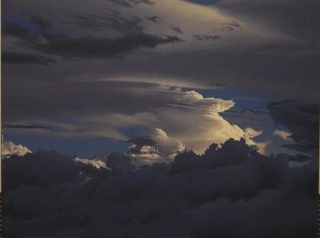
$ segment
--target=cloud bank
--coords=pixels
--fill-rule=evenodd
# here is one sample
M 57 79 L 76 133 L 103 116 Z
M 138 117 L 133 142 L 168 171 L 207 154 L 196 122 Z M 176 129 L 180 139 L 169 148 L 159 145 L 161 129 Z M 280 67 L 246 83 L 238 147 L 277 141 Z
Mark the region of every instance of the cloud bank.
M 64 157 L 54 152 L 40 152 L 26 155 L 22 157 L 15 155 L 3 160 L 3 218 L 2 223 L 3 235 L 7 237 L 37 236 L 52 237 L 160 237 L 279 237 L 314 237 L 317 232 L 317 201 L 318 161 L 303 155 L 309 162 L 299 167 L 290 168 L 289 161 L 299 160 L 301 156 L 290 156 L 283 154 L 272 156 L 263 156 L 247 145 L 244 140 L 237 141 L 230 139 L 219 148 L 217 144 L 212 144 L 203 155 L 197 155 L 193 152 L 186 150 L 179 153 L 171 163 L 156 163 L 152 165 L 145 165 L 138 168 L 133 166 L 131 160 L 118 154 L 108 156 L 104 166 L 97 166 L 97 160 L 83 160 Z M 108 162 L 113 169 L 108 169 Z
M 4 21 L 3 34 L 16 37 L 22 40 L 26 45 L 30 45 L 34 50 L 51 55 L 57 55 L 68 58 L 76 57 L 93 58 L 118 57 L 133 50 L 143 47 L 150 48 L 154 48 L 158 45 L 172 43 L 181 41 L 178 37 L 172 36 L 163 37 L 147 34 L 142 31 L 143 27 L 140 26 L 140 21 L 135 18 L 131 21 L 116 14 L 104 18 L 105 27 L 110 28 L 116 31 L 125 32 L 119 36 L 110 38 L 96 37 L 71 37 L 60 32 L 55 32 L 51 27 L 51 23 L 39 16 L 31 16 L 26 26 L 12 22 Z M 5 63 L 38 63 L 47 64 L 54 61 L 46 57 L 40 56 L 12 53 L 4 53 L 2 56 Z M 84 25 L 90 27 L 89 23 L 85 22 L 98 18 L 90 15 L 86 17 L 76 16 L 77 21 L 68 23 Z

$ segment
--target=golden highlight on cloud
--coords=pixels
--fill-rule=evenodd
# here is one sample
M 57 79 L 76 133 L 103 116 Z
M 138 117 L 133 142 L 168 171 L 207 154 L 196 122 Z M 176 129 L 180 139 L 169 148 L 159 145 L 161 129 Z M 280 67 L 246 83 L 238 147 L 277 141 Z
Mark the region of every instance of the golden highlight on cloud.
M 1 154 L 6 157 L 9 156 L 13 155 L 17 155 L 22 156 L 28 153 L 32 153 L 28 148 L 21 145 L 16 145 L 12 142 L 10 141 L 8 141 L 1 144 Z
M 290 137 L 292 134 L 292 133 L 280 130 L 274 130 L 273 135 L 273 136 L 277 136 L 284 140 L 284 141 L 291 140 Z

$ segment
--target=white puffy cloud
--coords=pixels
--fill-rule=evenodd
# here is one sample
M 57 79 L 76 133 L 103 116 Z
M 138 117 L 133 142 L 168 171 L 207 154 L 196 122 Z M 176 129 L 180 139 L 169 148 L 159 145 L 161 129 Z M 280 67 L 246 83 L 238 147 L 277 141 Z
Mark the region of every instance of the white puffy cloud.
M 4 142 L 1 146 L 1 154 L 4 155 L 8 156 L 16 154 L 17 155 L 22 156 L 28 153 L 32 153 L 31 152 L 28 148 L 21 145 L 15 145 L 13 142 L 9 141 L 8 142 Z
M 166 132 L 159 128 L 155 128 L 153 131 L 152 135 L 151 133 L 152 138 L 154 138 L 160 148 L 162 148 L 164 154 L 166 155 L 170 155 L 176 153 L 177 151 L 181 151 L 186 147 L 179 141 L 169 137 Z
M 181 107 L 186 106 L 187 109 L 190 104 L 190 108 L 202 110 L 208 110 L 214 112 L 223 112 L 229 109 L 235 105 L 235 104 L 232 100 L 228 100 L 218 99 L 211 97 L 205 98 L 200 94 L 198 92 L 191 90 L 193 91 L 188 91 L 184 93 L 184 95 L 180 96 L 182 97 L 177 99 L 178 104 L 176 105 Z

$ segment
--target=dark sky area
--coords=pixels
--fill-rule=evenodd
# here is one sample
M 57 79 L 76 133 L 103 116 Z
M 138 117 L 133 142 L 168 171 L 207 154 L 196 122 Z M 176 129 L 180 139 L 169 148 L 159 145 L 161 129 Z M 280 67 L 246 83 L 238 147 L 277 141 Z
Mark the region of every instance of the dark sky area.
M 99 0 L 92 1 L 82 0 L 47 1 L 36 0 L 2 0 L 2 55 L 1 99 L 3 143 L 3 232 L 8 237 L 175 237 L 179 238 L 192 237 L 316 237 L 319 139 L 320 2 L 316 0 Z

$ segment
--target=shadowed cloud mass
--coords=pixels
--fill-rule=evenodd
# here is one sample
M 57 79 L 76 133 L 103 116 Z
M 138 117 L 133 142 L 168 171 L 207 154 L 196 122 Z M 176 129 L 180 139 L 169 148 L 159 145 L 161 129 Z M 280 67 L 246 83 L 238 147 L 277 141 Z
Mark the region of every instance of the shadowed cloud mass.
M 48 65 L 55 62 L 54 60 L 40 55 L 28 54 L 23 54 L 21 53 L 19 54 L 11 52 L 2 52 L 1 55 L 1 61 L 2 63 L 17 64 L 28 64 L 33 63 L 37 64 Z
M 314 156 L 320 155 L 319 154 L 319 104 L 315 103 L 313 104 L 309 104 L 302 102 L 292 101 L 288 100 L 279 102 L 269 103 L 268 106 L 271 115 L 274 119 L 277 124 L 283 124 L 289 129 L 292 134 L 289 137 L 297 144 L 286 145 L 282 146 L 299 151 L 312 154 Z
M 4 26 L 3 33 L 21 38 L 27 44 L 31 44 L 32 48 L 41 52 L 54 55 L 59 55 L 65 57 L 87 57 L 92 58 L 114 57 L 142 47 L 153 48 L 158 45 L 176 42 L 181 42 L 180 38 L 173 36 L 161 37 L 152 35 L 144 34 L 141 27 L 139 17 L 129 21 L 114 14 L 111 16 L 102 18 L 102 22 L 106 25 L 103 27 L 125 33 L 125 35 L 114 38 L 86 37 L 73 38 L 61 33 L 50 33 L 51 24 L 47 21 L 37 16 L 31 16 L 29 22 L 29 26 L 24 27 L 11 22 L 4 22 Z M 49 59 L 44 57 L 37 59 L 36 56 L 10 53 L 5 53 L 3 56 L 5 62 L 25 63 L 29 60 L 30 63 L 50 63 Z M 99 27 L 97 20 L 99 17 L 88 15 L 90 16 L 74 16 L 79 22 L 65 22 L 71 24 L 76 24 L 82 27 Z
M 236 141 L 232 139 L 225 142 L 220 149 L 213 143 L 202 156 L 186 150 L 178 154 L 172 162 L 135 167 L 129 159 L 119 154 L 111 154 L 103 161 L 66 158 L 56 153 L 43 151 L 19 157 L 15 155 L 3 160 L 4 173 L 3 196 L 3 234 L 8 237 L 31 236 L 57 237 L 61 236 L 76 237 L 129 237 L 238 237 L 239 233 L 243 237 L 313 237 L 317 230 L 317 181 L 318 173 L 316 160 L 305 156 L 310 162 L 301 167 L 288 167 L 290 162 L 299 156 L 280 155 L 267 157 L 257 153 L 255 149 L 246 145 L 244 140 Z

